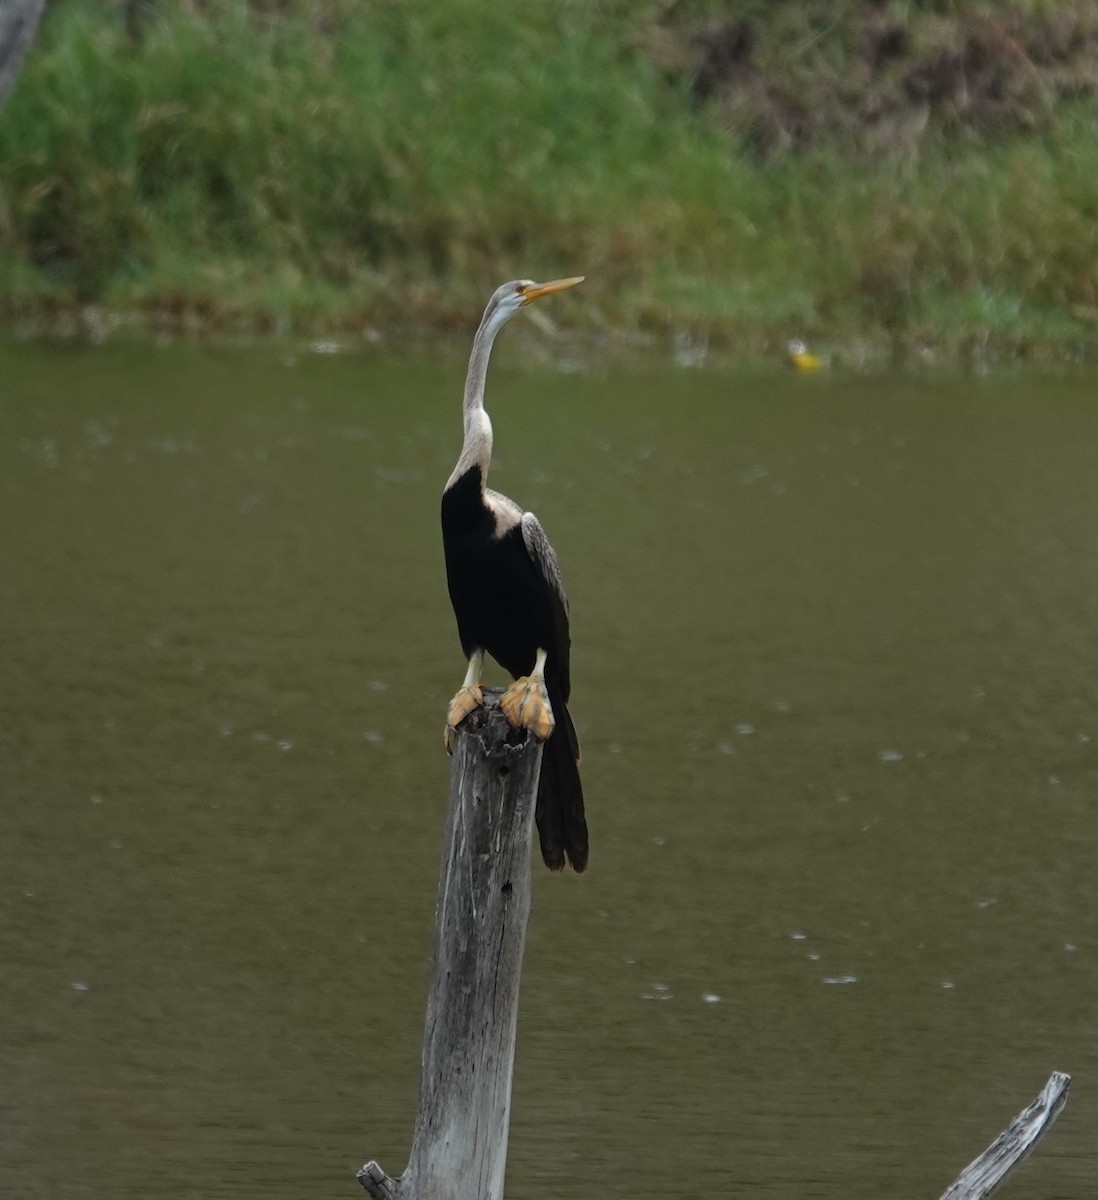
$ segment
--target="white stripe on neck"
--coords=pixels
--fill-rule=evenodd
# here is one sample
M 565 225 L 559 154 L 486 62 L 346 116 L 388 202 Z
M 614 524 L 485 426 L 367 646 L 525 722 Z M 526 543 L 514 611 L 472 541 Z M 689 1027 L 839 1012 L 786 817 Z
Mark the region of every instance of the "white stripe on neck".
M 480 470 L 482 487 L 486 478 L 491 459 L 493 440 L 492 424 L 489 417 L 483 406 L 466 409 L 464 421 L 465 430 L 462 451 L 457 463 L 446 485 L 448 489 L 472 468 L 477 466 Z

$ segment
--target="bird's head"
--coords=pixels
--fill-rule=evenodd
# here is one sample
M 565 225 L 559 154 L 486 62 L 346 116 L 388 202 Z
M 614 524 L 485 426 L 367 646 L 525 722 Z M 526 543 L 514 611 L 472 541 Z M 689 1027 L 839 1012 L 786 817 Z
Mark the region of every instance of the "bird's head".
M 522 308 L 543 296 L 570 288 L 582 282 L 584 276 L 566 278 L 539 284 L 531 280 L 519 280 L 507 282 L 496 289 L 489 301 L 482 320 L 482 327 L 488 326 L 495 332 Z

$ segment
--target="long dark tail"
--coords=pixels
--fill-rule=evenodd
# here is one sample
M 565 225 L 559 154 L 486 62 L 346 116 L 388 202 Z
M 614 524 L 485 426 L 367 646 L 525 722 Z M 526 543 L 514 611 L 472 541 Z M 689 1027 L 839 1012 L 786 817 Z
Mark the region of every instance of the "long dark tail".
M 584 813 L 584 800 L 578 766 L 579 744 L 572 720 L 562 697 L 550 693 L 550 700 L 557 725 L 544 746 L 535 815 L 543 859 L 550 870 L 558 871 L 564 868 L 566 859 L 577 873 L 585 870 L 588 859 L 588 833 Z

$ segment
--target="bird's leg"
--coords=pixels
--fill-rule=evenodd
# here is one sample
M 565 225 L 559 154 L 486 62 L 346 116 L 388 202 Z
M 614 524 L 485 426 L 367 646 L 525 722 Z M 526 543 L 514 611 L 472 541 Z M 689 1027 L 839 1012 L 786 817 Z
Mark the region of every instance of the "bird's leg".
M 467 671 L 464 682 L 449 704 L 444 737 L 447 753 L 452 754 L 456 729 L 475 709 L 483 704 L 483 697 L 480 679 L 483 667 L 484 650 L 476 650 L 470 657 Z
M 538 648 L 535 666 L 530 675 L 517 679 L 500 698 L 499 705 L 513 728 L 527 728 L 540 741 L 545 741 L 551 734 L 555 726 L 555 720 L 544 682 L 544 669 L 548 652 Z

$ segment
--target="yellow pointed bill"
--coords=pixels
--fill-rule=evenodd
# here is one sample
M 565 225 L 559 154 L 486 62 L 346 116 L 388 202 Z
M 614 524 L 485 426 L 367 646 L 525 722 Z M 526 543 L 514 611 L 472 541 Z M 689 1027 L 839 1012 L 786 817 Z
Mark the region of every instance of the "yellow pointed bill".
M 560 279 L 545 283 L 537 283 L 529 285 L 524 291 L 523 303 L 527 304 L 543 296 L 570 288 L 584 281 L 585 276 L 579 276 Z

